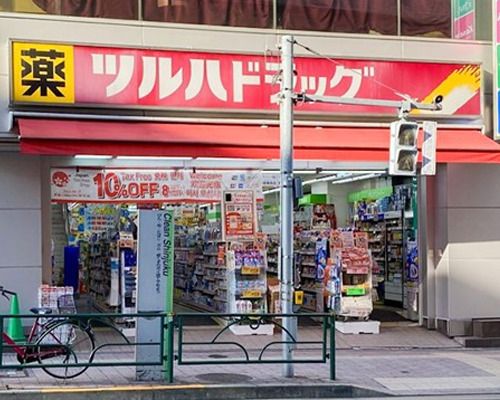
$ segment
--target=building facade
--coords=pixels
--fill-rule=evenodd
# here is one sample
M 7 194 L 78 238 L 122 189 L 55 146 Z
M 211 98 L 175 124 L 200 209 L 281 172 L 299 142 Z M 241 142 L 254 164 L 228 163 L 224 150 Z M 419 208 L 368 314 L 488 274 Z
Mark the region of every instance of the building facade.
M 42 0 L 26 1 L 0 1 L 0 212 L 1 250 L 0 265 L 0 283 L 19 292 L 25 309 L 37 302 L 36 291 L 41 282 L 50 282 L 51 238 L 49 170 L 51 166 L 75 165 L 73 160 L 67 156 L 23 154 L 18 121 L 23 118 L 48 118 L 67 113 L 75 120 L 90 115 L 150 118 L 192 121 L 254 121 L 257 125 L 277 120 L 276 110 L 240 110 L 142 107 L 122 108 L 85 105 L 24 104 L 13 99 L 12 42 L 56 43 L 74 45 L 162 51 L 166 50 L 260 56 L 273 61 L 278 57 L 277 44 L 282 33 L 292 33 L 300 43 L 314 50 L 316 54 L 296 45 L 296 56 L 352 60 L 421 62 L 431 64 L 471 64 L 481 66 L 481 84 L 479 96 L 480 111 L 477 115 L 455 116 L 441 119 L 439 123 L 450 128 L 468 129 L 492 135 L 492 77 L 495 72 L 492 56 L 490 7 L 482 1 L 466 13 L 469 23 L 460 22 L 461 13 L 452 6 L 461 2 L 416 0 L 411 2 L 391 0 L 350 2 L 310 1 L 303 0 L 205 1 L 168 0 L 88 1 L 79 2 Z M 500 249 L 497 229 L 500 213 L 500 165 L 465 159 L 461 162 L 439 164 L 436 177 L 422 177 L 419 204 L 420 255 L 423 273 L 421 285 L 421 323 L 431 329 L 439 329 L 450 336 L 470 334 L 472 318 L 499 317 L 497 304 L 499 299 L 495 283 L 500 276 Z M 387 114 L 366 116 L 361 113 L 310 113 L 298 114 L 299 122 L 323 126 L 386 127 L 393 117 Z M 408 78 L 408 96 L 421 78 L 417 74 Z

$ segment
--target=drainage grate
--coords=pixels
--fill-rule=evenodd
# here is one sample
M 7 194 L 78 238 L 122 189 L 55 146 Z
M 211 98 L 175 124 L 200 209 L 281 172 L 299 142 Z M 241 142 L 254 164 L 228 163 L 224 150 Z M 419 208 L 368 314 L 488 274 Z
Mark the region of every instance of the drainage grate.
M 248 382 L 254 379 L 250 376 L 241 374 L 221 373 L 211 373 L 207 374 L 196 375 L 196 378 L 201 381 L 213 383 L 237 383 Z

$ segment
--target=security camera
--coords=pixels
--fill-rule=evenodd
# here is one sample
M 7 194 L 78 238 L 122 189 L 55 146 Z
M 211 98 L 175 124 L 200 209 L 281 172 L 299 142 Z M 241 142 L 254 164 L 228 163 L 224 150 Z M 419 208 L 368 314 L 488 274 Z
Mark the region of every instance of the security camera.
M 439 96 L 436 96 L 434 100 L 434 104 L 437 104 L 435 105 L 442 103 L 443 100 L 443 96 L 441 95 L 437 95 Z

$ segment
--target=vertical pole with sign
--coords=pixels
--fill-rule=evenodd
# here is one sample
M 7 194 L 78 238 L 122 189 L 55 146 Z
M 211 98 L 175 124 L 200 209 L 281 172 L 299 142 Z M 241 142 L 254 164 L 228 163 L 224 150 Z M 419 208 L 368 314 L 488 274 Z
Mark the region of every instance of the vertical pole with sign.
M 138 312 L 159 313 L 166 313 L 168 316 L 165 322 L 169 324 L 173 310 L 173 269 L 174 247 L 174 219 L 172 210 L 140 210 L 138 220 L 138 269 L 137 308 Z M 171 381 L 172 373 L 172 363 L 164 357 L 165 353 L 171 355 L 173 350 L 168 348 L 171 343 L 168 336 L 174 333 L 169 330 L 165 336 L 162 335 L 162 318 L 137 318 L 136 342 L 150 345 L 137 345 L 136 350 L 136 359 L 138 363 L 156 361 L 160 359 L 164 360 L 164 366 L 136 366 L 136 377 L 141 380 L 160 380 L 164 377 Z M 165 337 L 165 342 L 161 343 L 162 337 Z

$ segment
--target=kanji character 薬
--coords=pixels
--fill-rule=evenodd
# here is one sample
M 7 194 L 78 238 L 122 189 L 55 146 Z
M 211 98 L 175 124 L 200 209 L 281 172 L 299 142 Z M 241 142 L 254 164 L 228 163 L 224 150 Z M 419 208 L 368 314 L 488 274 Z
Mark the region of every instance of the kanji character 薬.
M 65 66 L 64 53 L 53 50 L 38 50 L 34 48 L 28 50 L 24 50 L 20 53 L 24 57 L 22 60 L 21 82 L 22 86 L 29 86 L 23 94 L 25 96 L 30 96 L 39 90 L 41 96 L 47 96 L 49 91 L 57 97 L 64 97 L 64 94 L 59 89 L 66 87 L 65 78 Z M 31 75 L 31 79 L 26 78 Z M 27 57 L 31 62 L 27 61 Z

